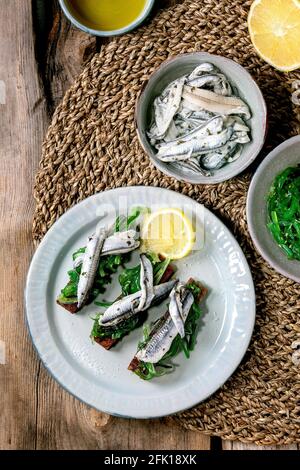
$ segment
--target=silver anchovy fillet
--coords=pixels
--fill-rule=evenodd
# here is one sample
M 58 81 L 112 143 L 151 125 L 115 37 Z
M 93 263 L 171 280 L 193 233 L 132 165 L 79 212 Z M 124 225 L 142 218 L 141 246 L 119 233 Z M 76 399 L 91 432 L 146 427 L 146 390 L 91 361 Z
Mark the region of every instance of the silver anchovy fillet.
M 137 238 L 138 236 L 136 230 L 129 230 L 122 232 L 117 232 L 113 235 L 105 240 L 104 244 L 102 249 L 101 256 L 108 255 L 127 253 L 132 251 L 139 247 L 140 242 Z
M 137 238 L 138 236 L 136 230 L 130 230 L 122 232 L 117 232 L 113 235 L 105 239 L 100 255 L 101 257 L 111 255 L 128 253 L 134 250 L 139 247 L 140 243 Z M 73 263 L 73 267 L 76 268 L 80 266 L 83 262 L 84 256 L 84 252 L 75 259 Z
M 175 145 L 179 145 L 185 142 L 191 141 L 192 139 L 196 139 L 207 136 L 210 136 L 221 132 L 223 125 L 223 119 L 221 116 L 217 116 L 204 123 L 202 123 L 196 128 L 193 131 L 189 132 L 184 136 L 180 137 L 180 138 L 164 144 L 161 144 L 159 148 L 159 152 L 161 152 L 165 149 L 171 148 Z
M 167 148 L 160 148 L 156 156 L 163 161 L 173 161 L 168 158 L 173 157 L 177 155 L 182 155 L 191 151 L 193 152 L 191 154 L 203 151 L 209 151 L 216 148 L 223 146 L 231 137 L 233 133 L 233 128 L 229 127 L 221 132 L 213 135 L 199 138 L 195 138 L 181 144 L 174 145 Z
M 99 319 L 99 324 L 105 326 L 111 326 L 116 325 L 121 322 L 145 310 L 150 307 L 144 306 L 140 311 L 138 308 L 140 300 L 142 295 L 142 291 L 132 294 L 121 299 L 117 301 L 107 309 L 103 315 Z M 162 300 L 167 297 L 177 281 L 176 280 L 172 280 L 154 287 L 154 296 L 151 305 Z
M 209 153 L 211 154 L 206 154 L 201 160 L 201 166 L 207 170 L 216 170 L 222 167 L 226 162 L 226 157 L 221 154 L 223 153 Z
M 235 161 L 241 156 L 242 152 L 242 146 L 238 144 L 237 144 L 234 151 L 229 157 L 228 160 L 228 162 L 233 162 Z
M 170 314 L 170 306 L 168 314 L 163 317 L 157 323 L 154 327 L 151 333 L 151 338 L 145 346 L 136 353 L 136 358 L 142 361 L 155 364 L 159 362 L 169 350 L 173 341 L 178 334 L 179 328 L 182 334 L 182 325 L 180 325 L 179 314 L 181 320 L 184 325 L 191 308 L 194 301 L 194 297 L 190 291 L 181 284 L 175 288 L 179 294 L 171 300 L 170 305 L 171 305 L 173 318 L 176 318 L 176 325 Z M 175 301 L 177 306 L 175 311 Z
M 144 309 L 148 309 L 152 302 L 154 297 L 154 284 L 153 271 L 153 267 L 151 262 L 145 254 L 141 254 L 140 258 L 141 262 L 141 272 L 140 279 L 141 291 L 141 295 L 138 307 L 139 312 Z
M 214 93 L 221 95 L 227 95 L 231 94 L 231 89 L 230 85 L 223 74 L 217 73 L 215 74 L 203 74 L 202 76 L 191 79 L 188 79 L 187 84 L 192 87 L 201 88 L 205 87 L 213 89 Z
M 234 141 L 234 142 L 242 144 L 245 144 L 251 141 L 250 140 L 248 133 L 244 131 L 234 131 L 232 135 L 230 140 Z
M 154 107 L 155 121 L 157 132 L 157 137 L 164 136 L 170 126 L 171 122 L 179 107 L 184 83 L 185 83 L 185 78 L 181 78 L 171 83 L 164 91 L 161 96 L 155 99 L 154 103 Z
M 214 170 L 222 167 L 227 158 L 231 156 L 233 152 L 237 145 L 237 142 L 229 141 L 222 147 L 211 152 L 209 152 L 201 156 L 200 163 L 201 166 L 208 170 Z
M 211 172 L 203 168 L 196 157 L 193 157 L 188 160 L 184 161 L 176 161 L 171 164 L 176 168 L 181 169 L 183 168 L 190 172 L 196 173 L 200 174 L 204 176 L 210 176 Z
M 202 63 L 188 74 L 170 83 L 154 101 L 154 114 L 155 118 L 147 134 L 151 144 L 157 150 L 156 157 L 166 164 L 170 164 L 176 169 L 209 176 L 215 171 L 239 158 L 243 151 L 243 146 L 251 140 L 250 135 L 251 131 L 250 126 L 246 123 L 251 117 L 250 107 L 239 97 L 238 90 L 214 64 Z
M 170 294 L 169 314 L 178 332 L 182 339 L 185 335 L 184 322 L 183 307 L 180 296 L 182 288 L 184 288 L 183 284 L 178 283 L 173 289 Z
M 107 236 L 107 230 L 102 228 L 98 228 L 93 236 L 89 238 L 83 260 L 82 265 L 81 272 L 78 285 L 77 296 L 77 300 L 78 308 L 81 308 L 87 300 L 91 287 L 92 288 L 95 278 L 103 245 L 105 240 Z
M 206 73 L 209 73 L 214 71 L 215 70 L 215 66 L 213 64 L 209 63 L 202 63 L 194 69 L 192 73 L 188 76 L 188 80 L 192 80 Z
M 203 87 L 204 86 L 210 86 L 214 87 L 216 84 L 220 84 L 220 83 L 222 79 L 217 75 L 210 75 L 206 74 L 208 75 L 203 75 L 200 77 L 195 78 L 191 80 L 190 78 L 187 82 L 188 86 L 193 86 L 199 88 Z

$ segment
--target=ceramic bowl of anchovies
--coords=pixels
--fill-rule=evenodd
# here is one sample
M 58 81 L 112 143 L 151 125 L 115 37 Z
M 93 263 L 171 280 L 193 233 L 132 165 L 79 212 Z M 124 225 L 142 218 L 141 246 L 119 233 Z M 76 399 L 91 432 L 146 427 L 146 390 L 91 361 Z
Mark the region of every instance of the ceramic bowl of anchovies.
M 230 179 L 245 170 L 253 161 L 262 149 L 266 137 L 267 119 L 267 110 L 263 96 L 259 88 L 248 72 L 241 66 L 230 59 L 206 53 L 190 53 L 180 55 L 164 62 L 152 75 L 140 95 L 136 107 L 136 127 L 140 143 L 156 167 L 166 174 L 179 180 L 196 184 L 214 184 Z

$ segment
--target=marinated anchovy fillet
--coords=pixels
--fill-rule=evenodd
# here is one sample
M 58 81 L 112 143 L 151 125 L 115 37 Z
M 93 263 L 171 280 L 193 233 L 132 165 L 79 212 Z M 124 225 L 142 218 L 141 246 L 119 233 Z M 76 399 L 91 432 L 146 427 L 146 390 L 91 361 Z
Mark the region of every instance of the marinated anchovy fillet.
M 173 289 L 170 294 L 169 314 L 176 329 L 182 338 L 185 336 L 184 325 L 187 315 L 189 311 L 194 300 L 193 295 L 185 288 L 183 284 L 179 283 Z
M 188 77 L 188 80 L 192 80 L 196 78 L 205 74 L 213 72 L 215 70 L 215 66 L 213 64 L 209 63 L 202 63 L 194 69 Z
M 93 285 L 95 278 L 98 265 L 103 244 L 107 235 L 107 231 L 102 228 L 97 228 L 95 234 L 90 237 L 86 246 L 86 250 L 84 256 L 80 275 L 79 280 L 77 294 L 77 303 L 79 310 L 86 301 L 89 294 L 90 290 Z
M 217 133 L 221 132 L 223 125 L 223 117 L 218 116 L 206 121 L 201 121 L 197 126 L 197 127 L 180 138 L 180 141 L 177 139 L 163 143 L 159 145 L 159 152 L 163 153 L 166 150 L 178 145 L 192 141 L 195 139 L 202 138 L 206 136 L 210 136 Z
M 62 290 L 56 302 L 71 313 L 77 313 L 82 307 L 96 298 L 98 294 L 104 291 L 106 286 L 110 281 L 111 275 L 115 273 L 120 265 L 124 264 L 128 259 L 129 253 L 136 249 L 140 245 L 138 232 L 134 229 L 130 229 L 141 213 L 141 209 L 136 209 L 127 217 L 123 216 L 119 216 L 112 227 L 107 228 L 99 226 L 94 234 L 89 238 L 86 246 L 76 251 L 73 255 L 73 269 L 68 272 L 69 278 L 69 282 Z
M 153 364 L 158 363 L 169 350 L 173 341 L 178 333 L 182 338 L 185 336 L 184 325 L 185 321 L 194 301 L 194 298 L 191 292 L 181 284 L 178 283 L 172 291 L 170 297 L 169 313 L 168 317 L 156 331 L 152 332 L 153 333 L 147 344 L 137 352 L 136 357 L 139 360 Z
M 111 255 L 128 253 L 134 250 L 139 247 L 139 242 L 136 230 L 129 230 L 122 232 L 117 232 L 113 235 L 105 239 L 103 245 L 100 256 L 107 256 Z M 82 265 L 84 257 L 84 252 L 75 259 L 73 263 L 73 267 L 76 268 Z
M 155 129 L 152 135 L 154 137 L 161 137 L 165 135 L 170 125 L 172 120 L 178 109 L 180 104 L 183 87 L 185 80 L 181 78 L 171 83 L 163 92 L 160 97 L 156 98 L 155 103 Z
M 155 303 L 158 303 L 168 296 L 169 292 L 173 287 L 176 281 L 169 281 L 163 284 L 154 287 L 153 291 L 153 295 L 152 299 L 149 304 L 149 306 L 147 301 L 140 308 L 140 301 L 143 295 L 143 291 L 139 291 L 133 294 L 127 296 L 117 301 L 107 309 L 105 313 L 99 319 L 99 324 L 102 326 L 113 326 L 145 310 Z
M 201 315 L 201 311 L 198 305 L 202 299 L 206 296 L 207 290 L 202 286 L 191 279 L 186 285 L 179 282 L 175 285 L 170 294 L 170 301 L 168 311 L 159 319 L 154 324 L 151 330 L 146 327 L 144 330 L 144 340 L 139 344 L 137 353 L 131 362 L 129 368 L 143 379 L 148 380 L 165 374 L 173 370 L 173 366 L 169 361 L 183 350 L 187 358 L 194 347 L 196 339 L 198 321 Z
M 143 324 L 146 318 L 146 312 L 152 306 L 158 304 L 167 297 L 177 281 L 169 281 L 174 272 L 169 259 L 162 259 L 155 257 L 150 254 L 141 254 L 141 264 L 133 268 L 128 268 L 121 273 L 119 279 L 122 289 L 122 297 L 110 305 L 103 314 L 98 314 L 94 320 L 94 324 L 91 335 L 94 340 L 106 349 L 110 349 L 113 346 L 125 336 L 139 326 Z
M 233 134 L 233 127 L 228 127 L 220 132 L 212 135 L 208 135 L 204 137 L 196 137 L 186 142 L 181 143 L 181 141 L 179 141 L 174 145 L 167 148 L 160 148 L 157 155 L 162 161 L 166 161 L 187 160 L 195 154 L 206 153 L 214 149 L 219 148 L 226 144 L 231 138 Z M 183 157 L 186 155 L 186 158 Z
M 202 63 L 189 74 L 178 79 L 171 83 L 153 103 L 153 114 L 154 118 L 148 133 L 149 141 L 157 150 L 156 156 L 163 162 L 171 164 L 174 168 L 183 169 L 191 172 L 209 176 L 224 166 L 238 159 L 242 154 L 243 146 L 250 142 L 250 127 L 245 122 L 251 118 L 251 112 L 248 105 L 237 95 L 237 91 L 229 82 L 227 78 L 215 65 L 208 63 Z
M 138 308 L 139 311 L 146 310 L 150 306 L 152 302 L 155 297 L 154 284 L 153 271 L 153 267 L 151 262 L 149 258 L 144 254 L 140 255 L 141 265 L 141 274 L 140 278 L 141 292 Z
M 196 172 L 203 175 L 204 176 L 210 176 L 211 174 L 212 173 L 208 170 L 204 169 L 204 167 L 200 166 L 198 159 L 196 157 L 192 157 L 187 160 L 183 161 L 174 161 L 173 166 L 174 167 L 179 169 L 181 168 L 185 168 L 188 170 Z

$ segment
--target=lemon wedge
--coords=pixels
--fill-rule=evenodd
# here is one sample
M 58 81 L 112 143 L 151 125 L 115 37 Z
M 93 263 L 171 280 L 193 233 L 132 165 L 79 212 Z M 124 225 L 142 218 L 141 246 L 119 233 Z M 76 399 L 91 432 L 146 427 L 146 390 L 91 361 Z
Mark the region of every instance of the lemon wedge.
M 142 249 L 144 251 L 151 251 L 157 254 L 160 254 L 167 258 L 176 259 L 180 259 L 188 255 L 192 249 L 195 241 L 195 233 L 191 222 L 181 209 L 171 208 L 163 208 L 153 213 L 146 215 L 141 229 Z
M 300 0 L 255 0 L 251 6 L 248 18 L 248 25 L 251 39 L 254 46 L 259 55 L 267 62 L 279 70 L 284 71 L 291 71 L 300 67 Z

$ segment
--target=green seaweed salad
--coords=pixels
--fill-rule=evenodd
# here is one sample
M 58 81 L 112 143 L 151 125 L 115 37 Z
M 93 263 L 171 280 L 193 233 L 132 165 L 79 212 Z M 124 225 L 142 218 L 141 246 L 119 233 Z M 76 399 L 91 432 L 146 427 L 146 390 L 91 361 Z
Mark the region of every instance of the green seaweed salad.
M 175 367 L 171 360 L 181 352 L 183 352 L 186 358 L 188 359 L 195 346 L 198 329 L 199 320 L 202 314 L 202 311 L 198 303 L 198 299 L 201 298 L 202 288 L 196 283 L 189 283 L 186 287 L 191 291 L 194 297 L 194 302 L 185 323 L 185 335 L 182 339 L 179 334 L 175 337 L 169 350 L 159 362 L 155 364 L 139 361 L 137 367 L 133 367 L 132 369 L 134 373 L 144 380 L 150 380 L 156 377 L 160 377 L 173 371 Z M 146 345 L 150 338 L 151 330 L 149 325 L 146 325 L 143 330 L 144 336 L 143 341 L 139 343 L 138 350 L 143 348 Z M 164 316 L 156 321 L 152 326 L 153 327 L 152 332 L 161 325 L 160 322 L 166 321 Z
M 290 260 L 300 260 L 300 164 L 296 167 L 289 167 L 276 177 L 269 192 L 267 203 L 268 209 L 268 216 L 269 220 L 267 226 L 274 239 Z
M 127 320 L 120 323 L 114 327 L 104 327 L 99 324 L 99 319 L 102 314 L 100 313 L 95 316 L 93 328 L 91 334 L 91 338 L 119 340 L 121 339 L 130 332 L 144 323 L 147 313 L 143 311 L 141 314 L 133 316 Z M 136 293 L 141 290 L 140 281 L 140 264 L 132 268 L 124 269 L 119 277 L 119 281 L 121 288 L 121 296 L 125 296 Z M 151 262 L 153 267 L 154 285 L 158 285 L 163 279 L 167 273 L 171 260 L 168 258 L 161 260 L 155 253 L 146 253 Z M 94 302 L 101 307 L 107 307 L 114 303 L 99 302 Z
M 116 273 L 119 267 L 124 265 L 130 259 L 130 253 L 127 254 L 111 255 L 101 257 L 100 260 L 98 269 L 93 288 L 90 293 L 89 303 L 96 299 L 98 295 L 104 292 L 106 287 L 111 281 L 111 276 Z M 68 271 L 69 281 L 66 286 L 62 289 L 57 301 L 63 304 L 73 304 L 77 303 L 77 292 L 80 274 L 81 272 L 81 265 L 74 269 Z M 135 208 L 130 215 L 126 218 L 119 216 L 115 222 L 115 232 L 119 232 L 124 230 L 128 230 L 140 215 L 144 212 L 144 208 Z M 73 262 L 84 253 L 86 248 L 79 248 L 72 256 L 73 258 Z

